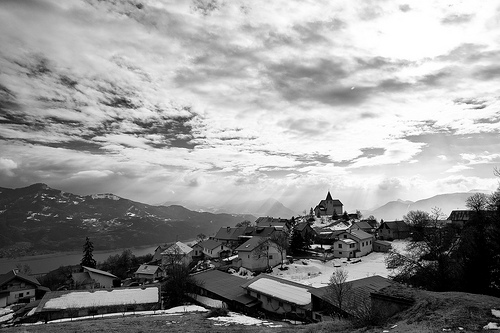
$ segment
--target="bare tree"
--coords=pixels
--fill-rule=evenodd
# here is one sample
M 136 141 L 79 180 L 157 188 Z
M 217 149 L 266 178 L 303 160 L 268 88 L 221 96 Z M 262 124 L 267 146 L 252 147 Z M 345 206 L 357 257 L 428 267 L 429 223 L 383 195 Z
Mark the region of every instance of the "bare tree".
M 478 213 L 478 212 L 486 210 L 488 203 L 488 197 L 486 194 L 482 193 L 476 193 L 466 199 L 466 207 Z
M 326 296 L 332 305 L 338 309 L 338 311 L 333 310 L 332 312 L 337 312 L 340 318 L 345 310 L 351 296 L 352 288 L 352 284 L 349 282 L 347 282 L 348 276 L 347 270 L 341 268 L 337 268 L 333 273 L 330 278 L 327 290 L 327 294 Z
M 276 248 L 280 253 L 281 259 L 281 268 L 283 268 L 283 263 L 285 254 L 289 247 L 289 238 L 290 240 L 289 234 L 284 232 L 277 231 L 272 234 L 270 238 L 270 242 L 274 244 Z
M 197 239 L 200 243 L 201 242 L 205 240 L 209 238 L 205 235 L 206 234 L 201 233 L 197 235 Z

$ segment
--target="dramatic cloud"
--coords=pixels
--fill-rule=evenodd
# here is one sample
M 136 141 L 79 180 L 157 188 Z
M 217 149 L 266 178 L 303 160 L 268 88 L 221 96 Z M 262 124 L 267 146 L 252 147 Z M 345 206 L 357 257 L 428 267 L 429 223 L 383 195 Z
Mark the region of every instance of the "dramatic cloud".
M 214 207 L 237 200 L 273 197 L 301 211 L 321 199 L 330 188 L 352 211 L 399 198 L 414 200 L 444 192 L 496 187 L 491 170 L 499 164 L 500 97 L 497 80 L 500 75 L 498 5 L 494 0 L 478 4 L 450 1 L 407 2 L 297 1 L 194 0 L 190 1 L 127 0 L 0 1 L 0 187 L 21 187 L 38 181 L 75 193 L 112 192 L 120 196 L 151 203 L 181 200 Z

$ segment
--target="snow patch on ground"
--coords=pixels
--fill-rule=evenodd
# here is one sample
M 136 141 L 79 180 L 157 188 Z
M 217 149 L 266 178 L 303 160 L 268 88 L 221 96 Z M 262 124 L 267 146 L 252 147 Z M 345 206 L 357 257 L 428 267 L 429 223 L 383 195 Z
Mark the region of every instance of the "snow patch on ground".
M 491 322 L 489 323 L 482 328 L 485 330 L 500 330 L 500 325 L 499 327 L 498 323 Z
M 251 325 L 257 326 L 278 327 L 283 327 L 283 325 L 276 324 L 271 322 L 265 321 L 233 312 L 229 312 L 228 317 L 217 317 L 207 318 L 210 320 L 216 321 L 219 323 L 214 323 L 214 325 L 219 326 L 228 326 L 232 324 Z
M 273 270 L 272 275 L 285 279 L 315 287 L 322 287 L 328 284 L 329 280 L 335 269 L 340 268 L 345 269 L 348 273 L 348 281 L 355 280 L 375 275 L 379 275 L 383 277 L 388 277 L 393 271 L 386 269 L 385 261 L 386 253 L 373 252 L 365 256 L 354 260 L 348 261 L 344 258 L 338 258 L 325 262 L 315 259 L 311 259 L 295 261 L 293 264 L 287 264 L 288 270 L 280 270 L 277 266 Z M 353 263 L 360 259 L 362 261 Z
M 70 292 L 59 297 L 48 300 L 43 308 L 47 309 L 57 309 L 80 308 L 99 306 L 105 306 L 129 304 L 136 304 L 153 303 L 158 302 L 158 287 L 151 287 L 143 289 L 115 289 L 110 291 L 106 290 L 99 290 L 91 292 Z
M 500 310 L 495 309 L 491 309 L 491 311 L 492 315 L 498 318 L 500 318 Z

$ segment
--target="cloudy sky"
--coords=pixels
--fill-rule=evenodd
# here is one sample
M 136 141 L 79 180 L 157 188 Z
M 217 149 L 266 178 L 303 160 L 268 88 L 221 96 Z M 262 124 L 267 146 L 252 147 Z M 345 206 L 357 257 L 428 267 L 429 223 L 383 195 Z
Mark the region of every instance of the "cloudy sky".
M 0 186 L 15 188 L 41 181 L 56 189 L 82 194 L 109 192 L 146 203 L 180 200 L 215 206 L 235 201 L 275 198 L 299 212 L 323 200 L 328 190 L 344 203 L 346 210 L 364 209 L 396 199 L 416 200 L 442 193 L 495 189 L 498 184 L 492 169 L 500 164 L 500 4 L 496 1 L 338 1 L 159 0 L 1 0 L 0 11 Z

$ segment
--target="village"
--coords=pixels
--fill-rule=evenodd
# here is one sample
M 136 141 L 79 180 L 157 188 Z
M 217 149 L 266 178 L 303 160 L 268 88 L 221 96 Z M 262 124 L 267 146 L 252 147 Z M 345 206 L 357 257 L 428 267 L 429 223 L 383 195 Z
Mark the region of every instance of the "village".
M 114 274 L 92 267 L 84 266 L 71 274 L 73 288 L 52 291 L 41 285 L 35 277 L 13 270 L 0 276 L 0 319 L 0 323 L 25 323 L 48 322 L 70 318 L 102 316 L 117 313 L 122 314 L 164 310 L 165 290 L 162 290 L 162 281 L 168 276 L 169 268 L 179 266 L 189 268 L 189 276 L 197 282 L 196 290 L 190 290 L 188 295 L 192 303 L 211 309 L 223 308 L 254 317 L 307 323 L 333 320 L 338 317 L 352 317 L 370 309 L 371 315 L 387 317 L 410 306 L 413 300 L 393 291 L 404 287 L 390 279 L 390 270 L 386 268 L 385 256 L 393 248 L 403 252 L 413 228 L 403 221 L 378 221 L 371 216 L 367 219 L 346 212 L 341 201 L 332 197 L 329 192 L 308 215 L 295 218 L 259 217 L 254 223 L 247 221 L 232 227 L 223 227 L 211 236 L 200 235 L 196 241 L 188 243 L 178 242 L 158 245 L 149 262 L 141 264 L 130 279 L 121 282 Z M 468 220 L 468 211 L 453 211 L 448 219 L 439 221 L 439 225 L 453 224 L 459 227 Z M 348 285 L 349 297 L 338 291 Z

